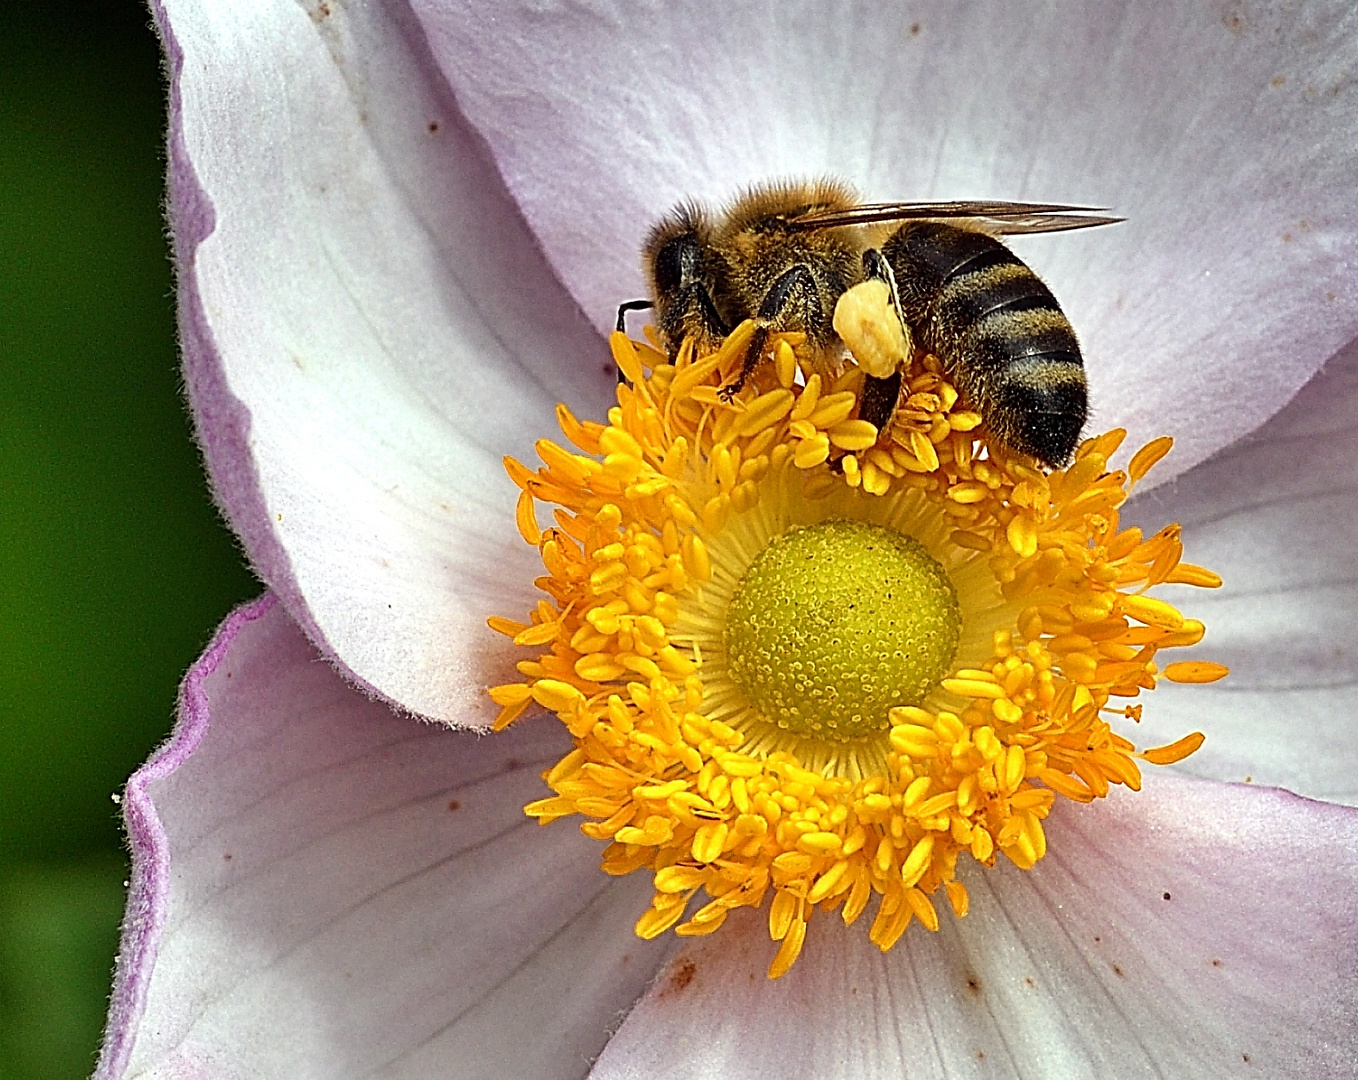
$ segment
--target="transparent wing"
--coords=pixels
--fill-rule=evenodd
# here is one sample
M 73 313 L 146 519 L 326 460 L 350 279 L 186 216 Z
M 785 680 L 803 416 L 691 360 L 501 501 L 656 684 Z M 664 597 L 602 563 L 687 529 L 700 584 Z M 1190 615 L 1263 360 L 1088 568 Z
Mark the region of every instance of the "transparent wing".
M 922 219 L 951 220 L 964 219 L 973 227 L 989 233 L 1000 235 L 1064 231 L 1117 223 L 1125 219 L 1100 214 L 1104 208 L 1057 204 L 974 201 L 951 201 L 947 202 L 897 202 L 864 204 L 850 208 L 807 213 L 788 222 L 791 228 L 797 231 Z

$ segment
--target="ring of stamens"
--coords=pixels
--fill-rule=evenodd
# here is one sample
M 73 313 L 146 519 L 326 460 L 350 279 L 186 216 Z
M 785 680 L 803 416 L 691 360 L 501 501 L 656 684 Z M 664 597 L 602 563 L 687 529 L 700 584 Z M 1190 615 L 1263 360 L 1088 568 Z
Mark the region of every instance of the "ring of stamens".
M 1199 660 L 1159 669 L 1158 650 L 1197 643 L 1204 628 L 1144 591 L 1161 583 L 1219 585 L 1212 572 L 1184 563 L 1177 525 L 1149 537 L 1119 526 L 1118 509 L 1136 481 L 1168 450 L 1168 439 L 1150 443 L 1121 472 L 1108 469 L 1122 432 L 1086 441 L 1069 469 L 1047 475 L 989 443 L 979 417 L 965 409 L 933 356 L 914 356 L 904 375 L 902 402 L 889 431 L 854 418 L 862 375 L 850 360 L 839 373 L 809 369 L 795 334 L 772 337 L 769 360 L 730 404 L 718 394 L 744 354 L 748 323 L 711 356 L 696 357 L 687 346 L 672 365 L 656 349 L 613 335 L 614 356 L 628 379 L 606 424 L 582 422 L 560 407 L 561 428 L 580 453 L 542 440 L 538 471 L 506 462 L 520 489 L 518 529 L 543 555 L 545 598 L 525 623 L 495 617 L 490 625 L 540 654 L 518 664 L 522 681 L 492 688 L 503 728 L 535 703 L 561 717 L 576 747 L 544 776 L 554 794 L 526 808 L 541 823 L 580 813 L 585 834 L 606 842 L 602 868 L 611 875 L 649 869 L 656 894 L 635 928 L 641 936 L 710 934 L 735 908 L 768 903 L 774 978 L 796 961 L 812 912 L 835 910 L 852 923 L 878 898 L 869 938 L 886 951 L 914 919 L 937 929 L 936 894 L 962 916 L 969 900 L 956 875 L 960 856 L 991 866 L 999 853 L 1028 869 L 1046 852 L 1042 823 L 1057 796 L 1083 803 L 1105 795 L 1112 784 L 1140 787 L 1138 760 L 1164 764 L 1192 753 L 1202 736 L 1140 754 L 1103 716 L 1139 718 L 1140 705 L 1113 707 L 1165 678 L 1209 682 L 1225 669 Z M 917 701 L 907 693 L 848 740 L 799 731 L 758 709 L 726 668 L 726 616 L 740 581 L 762 551 L 787 531 L 833 520 L 862 522 L 913 538 L 943 569 L 955 589 L 961 627 L 947 674 Z M 553 527 L 540 528 L 536 503 L 557 504 Z

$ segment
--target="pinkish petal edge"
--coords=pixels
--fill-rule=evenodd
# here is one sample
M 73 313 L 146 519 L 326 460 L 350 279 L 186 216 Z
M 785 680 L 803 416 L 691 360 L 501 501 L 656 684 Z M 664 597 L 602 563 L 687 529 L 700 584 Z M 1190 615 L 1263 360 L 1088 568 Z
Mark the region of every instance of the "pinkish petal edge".
M 111 1080 L 121 1074 L 130 1056 L 133 1033 L 144 1009 L 147 989 L 167 911 L 169 862 L 167 837 L 147 785 L 176 771 L 195 752 L 209 724 L 209 709 L 203 682 L 216 670 L 242 628 L 267 614 L 278 603 L 275 595 L 267 594 L 236 609 L 219 627 L 207 649 L 186 674 L 179 695 L 179 718 L 170 737 L 128 781 L 121 802 L 133 861 L 105 1035 L 93 1080 Z
M 216 212 L 194 169 L 184 139 L 180 76 L 185 58 L 160 0 L 151 0 L 153 19 L 162 42 L 169 78 L 167 208 L 176 274 L 177 318 L 187 395 L 200 419 L 194 430 L 205 457 L 214 463 L 211 486 L 215 500 L 240 537 L 255 568 L 315 644 L 342 669 L 345 676 L 371 694 L 380 696 L 379 692 L 343 665 L 311 616 L 296 580 L 286 551 L 268 522 L 269 514 L 250 449 L 251 416 L 248 408 L 227 388 L 222 365 L 190 265 L 198 245 L 216 229 Z

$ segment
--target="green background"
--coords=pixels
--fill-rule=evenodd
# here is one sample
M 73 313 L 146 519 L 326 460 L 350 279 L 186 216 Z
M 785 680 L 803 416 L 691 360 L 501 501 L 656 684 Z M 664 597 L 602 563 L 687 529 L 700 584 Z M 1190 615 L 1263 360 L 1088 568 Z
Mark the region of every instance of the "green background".
M 171 282 L 162 214 L 164 93 L 158 46 L 145 7 L 134 0 L 0 4 L 0 561 L 0 1073 L 6 1079 L 86 1078 L 93 1068 L 108 992 L 128 865 L 113 793 L 169 732 L 178 681 L 229 608 L 261 591 L 211 505 L 179 386 Z

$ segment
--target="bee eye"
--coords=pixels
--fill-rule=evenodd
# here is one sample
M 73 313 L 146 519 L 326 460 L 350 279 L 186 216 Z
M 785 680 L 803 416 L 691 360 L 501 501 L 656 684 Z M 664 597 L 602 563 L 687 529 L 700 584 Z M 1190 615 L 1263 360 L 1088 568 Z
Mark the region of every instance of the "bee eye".
M 666 241 L 656 250 L 653 261 L 653 269 L 656 288 L 662 294 L 678 290 L 686 283 L 698 277 L 701 263 L 701 253 L 697 237 L 690 233 L 683 233 Z

